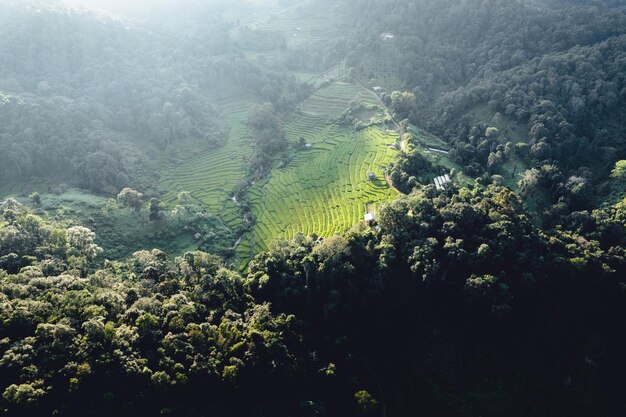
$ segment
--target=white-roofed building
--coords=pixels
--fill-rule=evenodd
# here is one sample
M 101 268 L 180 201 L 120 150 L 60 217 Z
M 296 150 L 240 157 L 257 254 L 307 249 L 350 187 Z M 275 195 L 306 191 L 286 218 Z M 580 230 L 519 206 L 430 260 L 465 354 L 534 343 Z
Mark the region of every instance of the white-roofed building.
M 433 181 L 435 185 L 438 190 L 442 190 L 445 189 L 445 185 L 450 182 L 451 182 L 451 180 L 448 174 L 446 174 L 441 176 L 435 177 Z

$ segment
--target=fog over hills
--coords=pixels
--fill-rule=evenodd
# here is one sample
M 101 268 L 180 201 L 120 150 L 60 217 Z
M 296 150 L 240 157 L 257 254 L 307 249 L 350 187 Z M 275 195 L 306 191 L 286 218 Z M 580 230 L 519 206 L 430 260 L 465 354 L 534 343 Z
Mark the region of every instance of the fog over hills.
M 614 0 L 186 0 L 0 0 L 0 416 L 115 417 L 169 416 L 174 417 L 502 417 L 621 417 L 626 414 L 626 167 L 626 3 Z

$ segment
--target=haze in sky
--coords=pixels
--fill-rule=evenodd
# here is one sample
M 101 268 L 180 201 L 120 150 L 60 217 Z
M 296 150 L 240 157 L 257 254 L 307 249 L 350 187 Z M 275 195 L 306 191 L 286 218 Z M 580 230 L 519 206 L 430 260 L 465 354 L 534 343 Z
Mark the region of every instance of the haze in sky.
M 75 6 L 82 6 L 97 10 L 118 14 L 133 15 L 141 13 L 141 11 L 151 10 L 151 11 L 168 9 L 173 10 L 178 8 L 188 7 L 199 1 L 188 1 L 164 0 L 134 0 L 130 1 L 120 0 L 64 0 L 65 3 Z M 214 2 L 209 0 L 203 3 Z
M 117 0 L 62 0 L 66 3 L 75 6 L 81 6 L 105 12 L 130 16 L 138 16 L 147 11 L 145 10 L 173 13 L 180 12 L 208 5 L 212 6 L 229 7 L 227 6 L 236 7 L 244 1 L 218 0 Z M 267 6 L 271 7 L 276 5 L 277 0 L 253 0 L 249 2 L 259 6 Z
M 219 17 L 237 19 L 240 11 L 244 8 L 260 8 L 270 12 L 279 4 L 278 0 L 150 0 L 59 0 L 74 7 L 86 8 L 117 17 L 128 19 L 140 23 L 145 23 L 159 26 L 163 29 L 178 31 L 194 31 L 203 27 L 207 22 Z

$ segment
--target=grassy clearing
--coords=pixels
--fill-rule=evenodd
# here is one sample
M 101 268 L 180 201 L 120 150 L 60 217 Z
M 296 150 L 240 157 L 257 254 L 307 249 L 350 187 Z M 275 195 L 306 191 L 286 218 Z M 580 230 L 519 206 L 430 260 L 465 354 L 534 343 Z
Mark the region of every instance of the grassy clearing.
M 462 171 L 462 167 L 458 164 L 450 160 L 444 153 L 431 151 L 427 148 L 437 149 L 448 152 L 449 146 L 444 140 L 413 125 L 410 125 L 406 132 L 409 137 L 412 144 L 427 159 L 436 167 L 434 171 L 426 174 L 425 177 L 429 179 L 429 183 L 432 183 L 434 178 L 445 173 L 450 173 L 453 169 L 456 173 L 452 180 L 462 185 L 469 185 L 473 183 L 472 179 L 464 175 Z
M 500 138 L 503 143 L 509 141 L 515 143 L 526 142 L 528 133 L 528 126 L 521 124 L 511 117 L 501 113 L 495 112 L 486 105 L 481 105 L 479 106 L 475 106 L 469 114 L 471 122 L 474 123 L 484 122 L 491 126 L 496 127 L 500 130 Z
M 2 183 L 0 185 L 0 201 L 10 197 L 18 198 L 21 202 L 21 198 L 25 198 L 27 200 L 28 195 L 34 192 L 42 194 L 51 192 L 59 186 L 60 182 L 52 180 L 48 181 L 45 181 L 37 179 L 31 179 L 30 181 L 21 183 L 12 182 Z
M 291 135 L 297 134 L 305 137 L 313 146 L 312 150 L 302 151 L 283 169 L 275 170 L 266 182 L 254 186 L 249 193 L 253 213 L 257 220 L 252 239 L 252 251 L 262 251 L 275 238 L 290 238 L 297 232 L 327 236 L 344 232 L 363 218 L 367 205 L 391 200 L 396 194 L 384 182 L 384 170 L 396 152 L 387 146 L 395 141 L 395 136 L 376 128 L 371 128 L 355 133 L 335 125 L 322 127 L 308 116 L 296 120 L 287 127 Z M 371 171 L 378 177 L 371 182 L 366 175 Z
M 418 127 L 411 125 L 406 132 L 410 133 L 414 137 L 416 142 L 420 145 L 427 148 L 431 148 L 440 149 L 445 151 L 449 151 L 449 145 L 442 139 L 423 130 Z
M 499 167 L 498 172 L 503 178 L 503 185 L 519 193 L 519 183 L 523 177 L 524 173 L 527 169 L 527 165 L 516 156 L 511 156 L 503 165 Z
M 193 232 L 182 230 L 170 221 L 165 221 L 156 223 L 150 222 L 147 206 L 141 211 L 137 213 L 129 209 L 121 208 L 104 211 L 102 207 L 108 198 L 94 195 L 77 189 L 70 189 L 60 194 L 41 193 L 41 206 L 33 206 L 28 197 L 17 197 L 18 201 L 30 208 L 40 216 L 59 222 L 65 226 L 84 225 L 96 233 L 96 243 L 105 249 L 105 258 L 117 260 L 126 258 L 131 253 L 137 250 L 159 248 L 172 257 L 189 250 L 195 250 L 199 247 L 192 237 Z M 213 223 L 214 231 L 224 236 L 229 233 L 218 218 L 212 217 L 207 220 Z M 216 240 L 213 246 L 217 251 L 220 247 Z
M 502 144 L 509 142 L 515 143 L 527 143 L 528 127 L 519 123 L 511 117 L 500 113 L 494 113 L 487 105 L 481 105 L 474 108 L 470 114 L 473 122 L 485 122 L 494 127 L 498 128 L 500 132 L 498 141 Z M 524 162 L 518 157 L 514 155 L 505 162 L 498 170 L 498 174 L 503 177 L 503 184 L 512 190 L 519 191 L 518 183 L 523 178 L 523 174 L 528 168 Z M 529 208 L 535 205 L 529 202 Z

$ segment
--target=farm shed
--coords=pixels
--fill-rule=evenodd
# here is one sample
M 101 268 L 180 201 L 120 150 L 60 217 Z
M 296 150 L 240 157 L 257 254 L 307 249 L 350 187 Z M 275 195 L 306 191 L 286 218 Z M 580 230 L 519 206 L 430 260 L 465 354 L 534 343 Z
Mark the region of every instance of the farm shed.
M 435 177 L 433 181 L 435 185 L 438 190 L 442 190 L 445 189 L 445 184 L 449 183 L 451 180 L 448 174 L 446 174 L 441 176 Z

